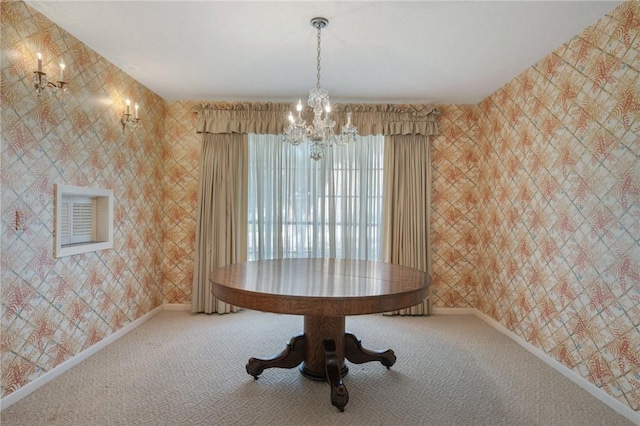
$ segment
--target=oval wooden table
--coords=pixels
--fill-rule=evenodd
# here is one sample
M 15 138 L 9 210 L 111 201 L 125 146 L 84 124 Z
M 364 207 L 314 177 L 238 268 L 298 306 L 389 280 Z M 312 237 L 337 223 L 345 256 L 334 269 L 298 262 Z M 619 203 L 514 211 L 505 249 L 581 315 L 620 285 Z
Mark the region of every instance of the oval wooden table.
M 342 259 L 279 259 L 243 262 L 215 269 L 209 274 L 214 296 L 228 303 L 241 307 L 260 311 L 304 315 L 304 333 L 293 337 L 281 353 L 271 358 L 250 358 L 246 366 L 246 371 L 256 379 L 267 368 L 293 368 L 299 365 L 299 370 L 304 376 L 315 380 L 328 381 L 331 389 L 331 402 L 342 412 L 348 401 L 348 392 L 342 378 L 349 372 L 344 359 L 357 364 L 373 361 L 378 361 L 388 368 L 395 363 L 396 357 L 392 349 L 381 352 L 365 349 L 353 334 L 345 332 L 345 316 L 386 312 L 409 307 L 420 303 L 426 298 L 431 279 L 427 273 L 413 268 L 382 262 Z

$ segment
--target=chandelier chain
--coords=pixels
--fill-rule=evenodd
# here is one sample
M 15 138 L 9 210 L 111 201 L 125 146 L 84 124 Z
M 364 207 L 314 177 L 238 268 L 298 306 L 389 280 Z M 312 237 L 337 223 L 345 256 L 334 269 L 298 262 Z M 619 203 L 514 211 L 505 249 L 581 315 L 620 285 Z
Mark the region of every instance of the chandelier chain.
M 321 26 L 322 25 L 318 24 L 317 29 L 317 89 L 320 89 L 320 82 L 321 62 Z

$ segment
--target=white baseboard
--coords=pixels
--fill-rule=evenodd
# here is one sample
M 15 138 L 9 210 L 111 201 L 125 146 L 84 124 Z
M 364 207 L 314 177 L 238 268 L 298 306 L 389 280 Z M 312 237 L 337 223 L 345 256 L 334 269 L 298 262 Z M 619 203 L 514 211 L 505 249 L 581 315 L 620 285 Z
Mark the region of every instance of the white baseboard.
M 596 398 L 635 424 L 640 426 L 640 414 L 599 388 L 558 361 L 541 350 L 520 337 L 487 315 L 473 308 L 473 314 L 503 334 L 509 337 L 525 349 L 556 370 Z M 467 308 L 456 309 L 449 310 L 461 310 L 460 314 L 466 314 Z
M 188 304 L 165 304 L 161 306 L 163 306 L 163 310 L 177 311 L 182 310 L 190 310 L 192 305 L 190 303 Z
M 473 308 L 442 308 L 432 307 L 432 314 L 437 315 L 475 315 L 477 311 Z
M 28 395 L 45 384 L 49 382 L 68 370 L 104 348 L 141 325 L 159 313 L 164 310 L 189 310 L 192 304 L 165 304 L 157 307 L 148 313 L 129 324 L 78 354 L 62 363 L 46 373 L 31 382 L 20 388 L 4 398 L 0 399 L 0 411 L 10 406 Z

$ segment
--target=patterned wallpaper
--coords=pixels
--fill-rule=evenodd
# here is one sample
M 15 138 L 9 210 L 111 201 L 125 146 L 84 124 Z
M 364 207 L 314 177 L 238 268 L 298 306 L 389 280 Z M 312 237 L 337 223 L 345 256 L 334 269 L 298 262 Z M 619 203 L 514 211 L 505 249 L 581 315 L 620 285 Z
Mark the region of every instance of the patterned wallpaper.
M 432 140 L 433 180 L 432 221 L 434 307 L 475 307 L 637 411 L 639 398 L 640 248 L 638 105 L 639 2 L 627 2 L 476 106 L 439 105 L 441 135 Z M 200 139 L 195 133 L 194 101 L 165 102 L 22 2 L 2 1 L 2 337 L 1 341 L 3 397 L 162 303 L 190 303 L 194 248 Z M 115 250 L 58 259 L 51 258 L 52 185 L 56 183 L 111 187 L 117 200 Z M 63 57 L 68 66 L 72 90 L 66 97 L 38 100 L 32 93 L 30 81 L 38 50 L 45 54 L 45 72 Z M 126 96 L 140 101 L 145 128 L 124 135 L 117 124 Z M 23 212 L 26 230 L 15 231 L 15 211 Z
M 191 290 L 193 278 L 195 255 L 196 214 L 198 195 L 198 183 L 200 148 L 201 137 L 196 132 L 197 115 L 193 111 L 198 102 L 182 102 L 176 101 L 166 103 L 165 122 L 165 155 L 164 162 L 165 172 L 163 181 L 165 213 L 163 220 L 164 239 L 163 282 L 166 303 L 191 303 Z
M 1 393 L 4 397 L 148 312 L 163 302 L 160 267 L 162 255 L 162 188 L 157 184 L 163 178 L 162 123 L 165 102 L 63 30 L 22 2 L 1 1 L 1 119 L 2 125 L 1 168 L 1 326 L 0 351 L 2 364 Z M 55 259 L 53 255 L 53 184 L 111 188 L 115 197 L 114 249 Z M 44 55 L 43 71 L 57 77 L 59 60 L 66 62 L 69 90 L 67 94 L 37 97 L 32 87 L 33 71 L 37 69 L 37 51 Z M 127 96 L 140 104 L 144 128 L 124 134 L 118 122 Z M 16 231 L 16 211 L 23 217 Z
M 432 281 L 431 296 L 432 306 L 440 308 L 471 308 L 475 306 L 476 294 L 476 255 L 477 236 L 476 221 L 478 201 L 477 184 L 477 169 L 479 154 L 477 141 L 479 106 L 442 105 L 437 108 L 440 112 L 438 119 L 440 135 L 432 139 L 431 153 L 432 157 L 431 242 L 433 252 L 432 265 Z
M 544 58 L 481 103 L 479 120 L 478 203 L 477 215 L 478 237 L 477 246 L 478 286 L 476 308 L 634 410 L 640 410 L 640 15 L 640 2 L 626 2 Z

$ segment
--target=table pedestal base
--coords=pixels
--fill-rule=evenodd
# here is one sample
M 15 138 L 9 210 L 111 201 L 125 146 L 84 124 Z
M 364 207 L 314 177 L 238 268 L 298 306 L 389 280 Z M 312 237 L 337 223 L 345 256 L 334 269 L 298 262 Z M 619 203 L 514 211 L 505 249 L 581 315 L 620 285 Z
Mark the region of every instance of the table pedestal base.
M 342 379 L 348 374 L 348 368 L 345 364 L 345 358 L 353 363 L 358 364 L 374 361 L 379 361 L 389 369 L 395 362 L 397 358 L 392 350 L 382 351 L 374 351 L 363 348 L 360 341 L 352 333 L 345 333 L 345 316 L 332 317 L 304 316 L 304 333 L 293 337 L 286 347 L 280 354 L 268 359 L 250 358 L 246 366 L 246 371 L 256 379 L 266 368 L 293 368 L 299 365 L 299 370 L 304 376 L 314 380 L 327 381 L 331 389 L 331 403 L 343 412 L 349 398 L 348 392 Z

